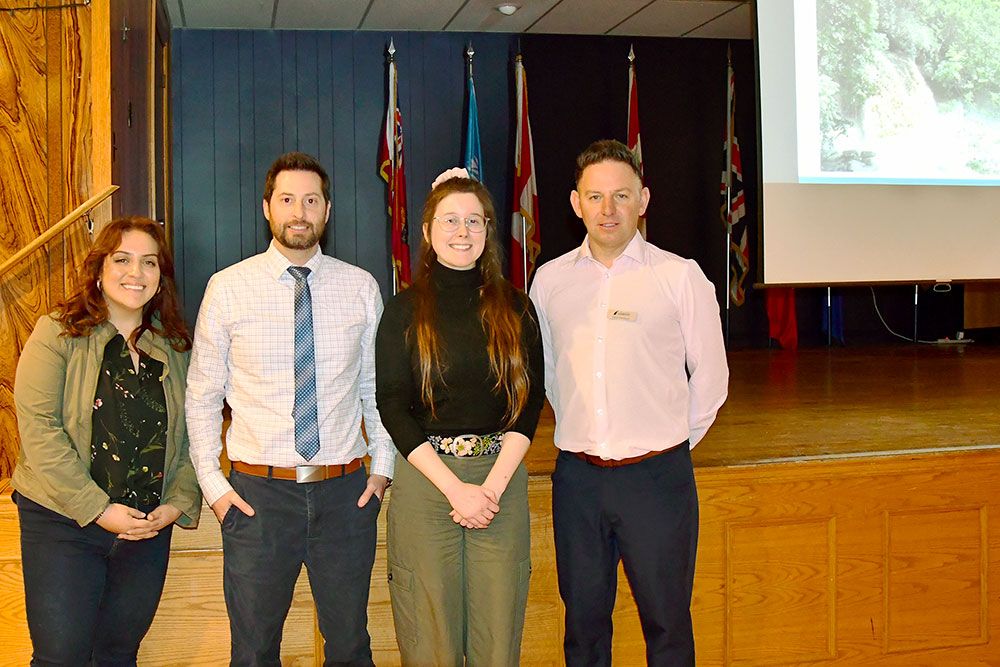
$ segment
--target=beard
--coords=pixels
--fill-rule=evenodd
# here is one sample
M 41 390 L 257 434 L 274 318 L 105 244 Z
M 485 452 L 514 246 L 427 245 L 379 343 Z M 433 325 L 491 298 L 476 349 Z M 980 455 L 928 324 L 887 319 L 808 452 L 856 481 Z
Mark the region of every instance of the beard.
M 323 231 L 322 225 L 318 230 L 315 224 L 299 220 L 290 220 L 282 225 L 280 230 L 271 229 L 277 241 L 283 246 L 290 249 L 301 250 L 305 250 L 313 247 L 318 244 Z M 293 232 L 289 229 L 291 225 L 300 225 L 307 224 L 309 228 L 306 232 Z

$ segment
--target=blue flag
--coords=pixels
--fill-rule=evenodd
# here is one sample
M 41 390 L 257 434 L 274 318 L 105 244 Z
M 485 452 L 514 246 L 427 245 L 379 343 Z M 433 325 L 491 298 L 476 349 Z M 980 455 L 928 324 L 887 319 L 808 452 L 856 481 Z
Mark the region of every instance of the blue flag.
M 464 166 L 472 178 L 478 181 L 482 181 L 482 156 L 479 129 L 477 104 L 473 76 L 468 76 L 468 121 L 465 148 Z

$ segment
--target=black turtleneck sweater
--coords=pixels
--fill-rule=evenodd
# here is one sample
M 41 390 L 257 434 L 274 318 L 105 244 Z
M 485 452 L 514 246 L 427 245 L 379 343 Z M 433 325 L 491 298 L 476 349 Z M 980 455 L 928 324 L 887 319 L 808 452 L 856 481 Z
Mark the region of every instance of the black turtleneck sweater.
M 487 338 L 478 314 L 481 280 L 479 270 L 458 271 L 437 264 L 432 271 L 431 284 L 435 292 L 438 317 L 437 325 L 443 364 L 443 381 L 434 385 L 435 419 L 421 400 L 419 362 L 415 335 L 406 336 L 414 315 L 411 290 L 402 291 L 387 304 L 378 328 L 376 343 L 376 399 L 381 419 L 398 450 L 406 457 L 427 439 L 427 434 L 450 436 L 469 434 L 482 435 L 507 430 L 533 437 L 544 398 L 544 378 L 542 346 L 534 307 L 525 295 L 511 288 L 522 322 L 522 343 L 529 370 L 530 386 L 527 404 L 512 427 L 505 430 L 506 399 L 502 391 L 495 390 L 496 378 L 490 368 L 487 349 Z

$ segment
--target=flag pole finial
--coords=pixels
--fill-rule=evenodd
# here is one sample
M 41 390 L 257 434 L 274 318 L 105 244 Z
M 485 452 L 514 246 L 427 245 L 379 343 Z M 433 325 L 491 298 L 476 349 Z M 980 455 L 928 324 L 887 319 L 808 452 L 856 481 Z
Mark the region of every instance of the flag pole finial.
M 630 43 L 630 50 L 628 55 L 628 59 L 631 65 L 634 63 L 635 59 L 634 49 L 632 45 Z
M 394 44 L 393 38 L 390 38 L 390 43 L 387 50 L 389 57 L 390 61 L 394 60 L 394 55 L 396 51 Z
M 472 78 L 473 72 L 473 57 L 475 52 L 472 45 L 471 40 L 467 46 L 466 52 L 465 52 L 468 68 L 468 76 Z

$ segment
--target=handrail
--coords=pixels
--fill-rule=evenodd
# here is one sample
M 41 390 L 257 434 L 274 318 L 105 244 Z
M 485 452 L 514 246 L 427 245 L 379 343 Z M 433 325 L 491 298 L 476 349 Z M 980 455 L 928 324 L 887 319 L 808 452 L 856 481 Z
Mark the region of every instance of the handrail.
M 0 278 L 18 264 L 23 259 L 38 249 L 86 213 L 90 211 L 120 188 L 116 185 L 111 185 L 81 204 L 76 208 L 26 246 L 5 261 L 0 266 Z

